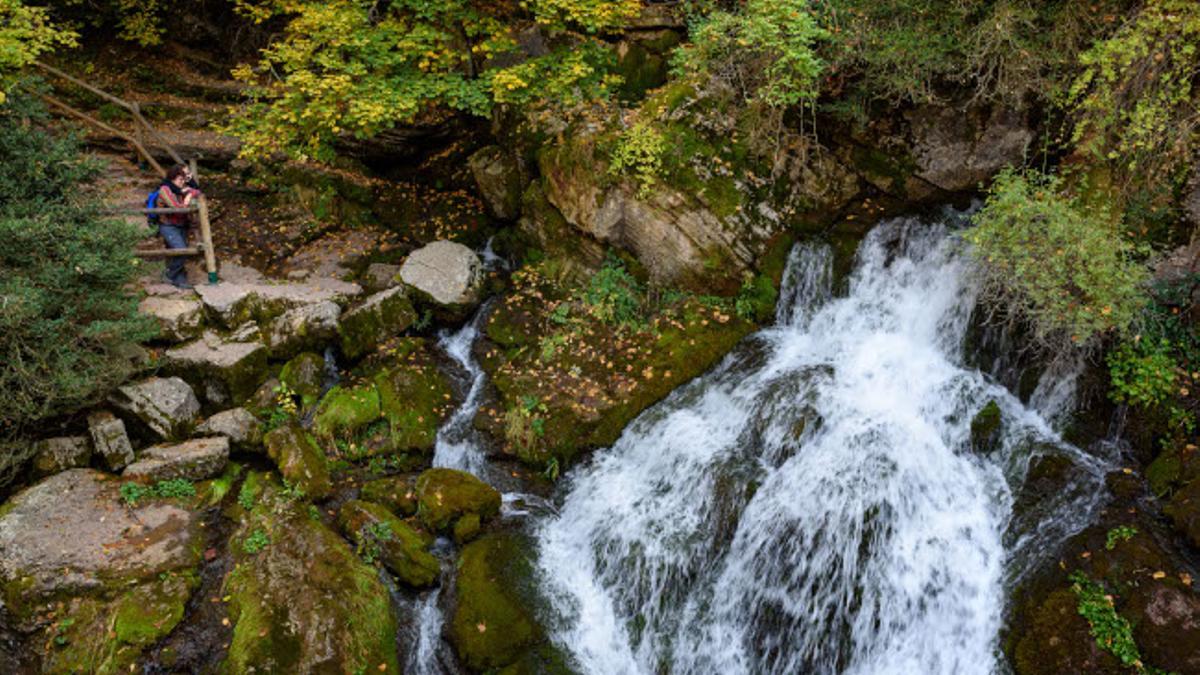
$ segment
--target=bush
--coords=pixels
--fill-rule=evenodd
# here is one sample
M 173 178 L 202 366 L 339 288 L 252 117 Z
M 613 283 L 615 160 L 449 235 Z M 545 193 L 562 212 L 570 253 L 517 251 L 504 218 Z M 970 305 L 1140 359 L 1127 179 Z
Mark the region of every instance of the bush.
M 649 122 L 637 122 L 620 136 L 611 156 L 609 173 L 615 175 L 630 173 L 638 184 L 638 198 L 646 198 L 662 173 L 663 154 L 666 149 L 666 141 L 662 133 Z
M 95 196 L 87 190 L 97 171 L 95 164 L 82 158 L 76 141 L 68 136 L 55 136 L 34 125 L 24 126 L 19 119 L 37 112 L 15 97 L 0 114 L 0 202 L 0 352 L 0 393 L 6 404 L 0 408 L 0 437 L 10 436 L 49 417 L 73 411 L 98 399 L 105 391 L 123 381 L 131 372 L 130 360 L 122 353 L 127 345 L 153 336 L 153 323 L 136 313 L 136 299 L 126 289 L 139 268 L 131 250 L 143 234 L 137 225 L 97 217 Z
M 1053 350 L 1067 345 L 1092 346 L 1100 335 L 1129 327 L 1144 303 L 1147 272 L 1132 259 L 1132 246 L 1122 239 L 1115 225 L 1102 210 L 1089 210 L 1066 192 L 1060 178 L 1031 171 L 1005 170 L 996 178 L 983 208 L 973 217 L 974 227 L 965 234 L 973 253 L 983 264 L 987 299 L 1010 318 L 1026 322 L 1032 328 L 1034 343 Z

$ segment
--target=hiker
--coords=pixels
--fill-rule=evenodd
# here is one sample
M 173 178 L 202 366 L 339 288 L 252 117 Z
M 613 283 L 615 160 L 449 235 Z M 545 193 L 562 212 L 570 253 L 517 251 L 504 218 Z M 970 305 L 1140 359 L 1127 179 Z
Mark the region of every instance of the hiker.
M 153 199 L 154 208 L 186 208 L 201 194 L 187 165 L 179 164 L 168 170 Z M 179 214 L 162 214 L 157 216 L 158 229 L 168 249 L 177 249 L 188 248 L 188 230 L 192 214 L 181 213 Z M 192 289 L 192 285 L 187 282 L 184 256 L 167 257 L 164 279 L 176 287 L 182 289 Z

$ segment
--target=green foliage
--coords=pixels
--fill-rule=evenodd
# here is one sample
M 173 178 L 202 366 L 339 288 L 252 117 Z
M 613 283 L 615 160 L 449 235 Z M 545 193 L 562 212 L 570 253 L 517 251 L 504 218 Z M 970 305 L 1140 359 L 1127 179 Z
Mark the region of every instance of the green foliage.
M 16 95 L 0 112 L 0 206 L 0 389 L 6 402 L 0 411 L 0 437 L 95 401 L 133 371 L 125 348 L 154 334 L 154 322 L 136 313 L 136 298 L 127 291 L 139 268 L 131 250 L 144 234 L 137 224 L 98 218 L 90 185 L 97 175 L 98 166 L 81 158 L 76 139 L 52 135 L 35 125 L 24 126 L 19 118 L 29 115 L 38 120 L 38 110 Z
M 124 502 L 131 506 L 135 506 L 140 502 L 147 499 L 158 498 L 166 499 L 170 498 L 179 499 L 191 498 L 197 494 L 194 484 L 188 479 L 175 479 L 161 480 L 153 485 L 144 485 L 132 482 L 125 482 L 120 488 L 120 494 Z
M 1134 339 L 1121 342 L 1107 357 L 1111 383 L 1110 395 L 1118 402 L 1149 408 L 1163 403 L 1174 395 L 1176 382 L 1175 362 L 1172 356 L 1170 343 L 1165 339 Z
M 1026 321 L 1033 330 L 1033 339 L 1043 347 L 1090 346 L 1100 335 L 1128 328 L 1144 304 L 1146 271 L 1132 259 L 1133 247 L 1124 241 L 1105 213 L 1097 209 L 1087 210 L 1076 198 L 1068 194 L 1060 178 L 1031 171 L 1004 170 L 994 181 L 984 207 L 973 217 L 974 227 L 965 234 L 973 253 L 983 264 L 991 301 L 1012 317 Z
M 1071 573 L 1072 590 L 1078 598 L 1077 612 L 1086 619 L 1091 628 L 1091 634 L 1095 639 L 1098 646 L 1116 657 L 1126 666 L 1136 666 L 1140 672 L 1143 668 L 1138 649 L 1133 637 L 1131 624 L 1127 620 L 1116 613 L 1111 596 L 1106 593 L 1103 586 L 1087 577 L 1084 573 L 1078 571 Z
M 507 410 L 504 416 L 505 428 L 505 436 L 508 443 L 523 454 L 530 454 L 538 447 L 538 443 L 545 433 L 545 421 L 543 416 L 548 410 L 547 406 L 534 396 L 524 394 L 521 398 L 520 404 Z
M 1119 542 L 1128 541 L 1138 533 L 1137 528 L 1130 526 L 1119 526 L 1112 529 L 1107 532 L 1105 546 L 1106 550 L 1113 550 Z
M 711 80 L 736 89 L 746 102 L 759 102 L 772 107 L 783 107 L 813 103 L 818 93 L 818 82 L 825 63 L 816 53 L 815 46 L 831 36 L 813 17 L 808 0 L 747 0 L 738 12 L 714 11 L 691 27 L 691 40 L 677 51 L 674 60 L 675 72 L 701 81 Z
M 393 540 L 395 536 L 388 522 L 378 521 L 366 524 L 361 528 L 357 542 L 357 553 L 367 564 L 374 564 L 380 557 L 382 552 L 380 546 L 383 543 Z
M 48 10 L 43 7 L 26 6 L 19 0 L 0 0 L 0 105 L 5 104 L 8 89 L 15 83 L 17 74 L 41 55 L 58 47 L 75 46 L 77 35 L 72 31 L 60 29 L 50 22 Z
M 301 158 L 332 159 L 335 139 L 343 135 L 366 138 L 440 108 L 488 116 L 494 103 L 529 104 L 552 100 L 568 106 L 598 96 L 607 96 L 614 82 L 609 72 L 612 59 L 608 46 L 588 35 L 617 29 L 638 12 L 641 4 L 632 0 L 533 0 L 521 3 L 479 3 L 466 0 L 405 0 L 382 5 L 351 0 L 238 0 L 239 10 L 259 23 L 273 17 L 287 17 L 284 33 L 264 50 L 257 66 L 239 68 L 237 76 L 253 86 L 253 102 L 239 111 L 229 129 L 242 138 L 245 156 L 264 158 L 280 150 Z M 550 30 L 575 35 L 558 41 L 549 54 L 526 59 L 514 37 L 522 27 L 537 23 Z
M 251 555 L 256 554 L 264 549 L 270 544 L 270 540 L 266 532 L 261 529 L 256 529 L 243 540 L 242 547 L 243 552 Z
M 273 389 L 276 400 L 276 406 L 266 410 L 263 422 L 263 432 L 266 433 L 285 425 L 298 418 L 299 410 L 296 400 L 297 395 L 287 383 L 281 383 Z
M 662 173 L 663 155 L 667 148 L 667 141 L 663 134 L 651 123 L 639 121 L 621 134 L 610 156 L 609 173 L 613 175 L 630 175 L 638 185 L 638 198 L 646 198 Z
M 1190 161 L 1199 112 L 1193 92 L 1200 55 L 1200 13 L 1192 0 L 1150 0 L 1109 39 L 1098 41 L 1078 58 L 1083 69 L 1066 94 L 1066 106 L 1076 116 L 1072 141 L 1100 161 L 1110 161 L 1142 185 L 1148 185 Z
M 237 502 L 244 510 L 249 511 L 253 509 L 257 500 L 257 482 L 246 479 L 241 485 L 237 499 Z
M 605 261 L 601 269 L 592 276 L 582 294 L 582 299 L 588 313 L 595 318 L 606 324 L 630 327 L 639 324 L 642 318 L 643 291 L 638 281 L 628 270 L 620 259 L 610 255 Z

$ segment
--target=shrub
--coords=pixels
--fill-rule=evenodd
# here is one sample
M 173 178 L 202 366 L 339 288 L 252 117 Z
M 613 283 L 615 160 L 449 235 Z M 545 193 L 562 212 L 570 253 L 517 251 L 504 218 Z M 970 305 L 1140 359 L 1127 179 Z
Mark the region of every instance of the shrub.
M 619 258 L 609 255 L 602 267 L 593 275 L 583 293 L 583 301 L 589 314 L 601 322 L 626 327 L 634 326 L 641 322 L 643 293 L 641 286 Z
M 1087 211 L 1079 201 L 1066 192 L 1060 178 L 1031 171 L 1009 170 L 1001 172 L 990 189 L 985 205 L 973 218 L 974 226 L 965 237 L 985 274 L 986 299 L 1010 318 L 1026 322 L 1032 329 L 1034 343 L 1045 348 L 1060 348 L 1066 345 L 1093 346 L 1100 335 L 1128 328 L 1144 303 L 1147 272 L 1132 259 L 1133 247 L 1123 240 L 1109 216 L 1100 210 Z
M 37 59 L 40 54 L 51 51 L 57 46 L 74 46 L 76 37 L 75 33 L 57 28 L 50 23 L 47 9 L 42 7 L 27 7 L 19 0 L 0 0 L 0 104 L 4 104 L 9 87 L 14 84 L 19 71 Z
M 666 140 L 662 133 L 656 129 L 652 123 L 644 122 L 637 122 L 620 136 L 610 158 L 609 173 L 614 175 L 631 174 L 638 187 L 638 198 L 646 198 L 662 173 L 663 154 L 666 150 Z
M 0 408 L 0 437 L 13 435 L 54 415 L 70 412 L 94 401 L 131 374 L 132 366 L 125 350 L 128 344 L 150 338 L 155 331 L 152 321 L 137 314 L 135 297 L 126 289 L 139 269 L 131 250 L 144 234 L 138 225 L 99 218 L 89 185 L 95 178 L 97 166 L 81 158 L 76 140 L 68 136 L 55 136 L 35 125 L 24 126 L 18 118 L 38 113 L 16 97 L 0 113 L 0 207 L 0 391 L 6 404 Z

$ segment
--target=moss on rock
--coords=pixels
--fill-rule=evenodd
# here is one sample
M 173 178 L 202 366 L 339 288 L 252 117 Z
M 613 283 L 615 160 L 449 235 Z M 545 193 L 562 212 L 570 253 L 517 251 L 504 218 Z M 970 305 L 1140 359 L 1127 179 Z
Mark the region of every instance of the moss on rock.
M 417 480 L 416 489 L 418 504 L 418 518 L 434 532 L 449 532 L 461 517 L 474 513 L 483 523 L 499 514 L 501 503 L 500 494 L 493 488 L 469 473 L 448 468 L 434 468 L 423 472 Z
M 378 393 L 381 415 L 388 421 L 390 437 L 390 448 L 394 451 L 431 451 L 434 446 L 438 427 L 449 413 L 452 405 L 452 392 L 448 380 L 430 359 L 411 361 L 405 364 L 390 368 L 376 375 L 374 382 Z
M 413 588 L 427 588 L 436 584 L 440 574 L 440 566 L 437 559 L 427 550 L 434 540 L 430 535 L 409 525 L 395 516 L 384 506 L 364 501 L 353 500 L 343 505 L 338 515 L 338 525 L 342 532 L 356 544 L 360 553 L 380 561 L 404 583 Z
M 328 496 L 332 491 L 332 486 L 328 461 L 323 451 L 306 431 L 294 422 L 269 432 L 264 439 L 269 457 L 274 461 L 284 479 L 301 490 L 309 498 L 319 500 Z
M 975 416 L 972 420 L 970 430 L 971 446 L 974 451 L 982 453 L 994 451 L 999 440 L 1000 427 L 1002 420 L 1001 409 L 995 400 L 990 400 Z
M 363 485 L 360 492 L 361 499 L 383 505 L 399 516 L 414 516 L 417 512 L 416 479 L 408 476 L 395 476 L 370 481 Z
M 417 315 L 403 287 L 398 286 L 380 292 L 368 298 L 364 304 L 342 315 L 338 329 L 341 339 L 341 349 L 343 354 L 350 359 L 356 359 L 371 351 L 388 338 L 397 335 L 405 330 L 417 320 Z
M 230 597 L 229 610 L 235 626 L 223 670 L 229 673 L 262 672 L 399 672 L 395 635 L 397 630 L 389 595 L 375 568 L 362 562 L 343 538 L 309 515 L 302 505 L 284 496 L 279 484 L 259 478 L 262 489 L 256 504 L 230 540 L 235 566 L 225 581 L 224 592 Z M 247 539 L 261 532 L 260 546 L 246 546 Z
M 316 434 L 323 436 L 350 435 L 381 417 L 379 392 L 371 382 L 357 386 L 345 386 L 339 385 L 332 388 L 322 397 L 313 420 L 313 429 Z
M 500 533 L 486 536 L 464 547 L 459 561 L 456 588 L 456 601 L 449 627 L 449 638 L 462 662 L 473 672 L 483 672 L 516 664 L 529 652 L 545 643 L 545 631 L 536 618 L 530 594 L 534 593 L 532 576 L 533 570 L 528 543 L 513 533 Z
M 313 352 L 302 352 L 284 365 L 279 375 L 279 381 L 301 397 L 302 406 L 306 409 L 310 408 L 317 403 L 321 394 L 325 373 L 325 363 L 324 358 Z

